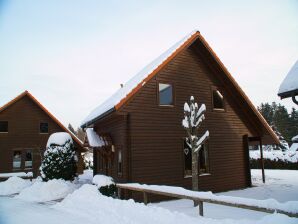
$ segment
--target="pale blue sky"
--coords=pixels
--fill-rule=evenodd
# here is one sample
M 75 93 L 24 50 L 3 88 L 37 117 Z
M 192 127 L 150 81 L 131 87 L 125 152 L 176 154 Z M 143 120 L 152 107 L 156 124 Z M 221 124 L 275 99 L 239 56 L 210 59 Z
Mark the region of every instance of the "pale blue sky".
M 39 99 L 52 113 L 66 125 L 70 123 L 77 127 L 89 112 L 108 97 L 139 70 L 184 36 L 197 28 L 206 39 L 255 105 L 259 105 L 261 102 L 274 101 L 280 102 L 277 96 L 278 87 L 291 67 L 298 58 L 298 0 L 244 1 L 163 1 L 120 1 L 58 0 L 44 1 L 0 0 L 0 106 L 26 89 Z M 280 101 L 289 108 L 295 105 L 289 100 Z

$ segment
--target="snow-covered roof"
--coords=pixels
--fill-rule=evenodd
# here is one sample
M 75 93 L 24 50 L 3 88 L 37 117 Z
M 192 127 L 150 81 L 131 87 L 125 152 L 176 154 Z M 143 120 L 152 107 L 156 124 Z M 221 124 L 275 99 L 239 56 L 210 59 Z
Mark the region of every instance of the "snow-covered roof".
M 67 128 L 52 114 L 33 96 L 28 90 L 25 91 L 10 101 L 1 107 L 0 108 L 0 112 L 4 111 L 6 109 L 13 104 L 24 97 L 27 96 L 38 106 L 59 126 L 64 130 L 69 133 L 77 144 L 82 147 L 83 151 L 87 150 L 84 148 L 83 147 L 83 142 L 73 133 Z
M 280 86 L 278 93 L 278 95 L 284 98 L 285 97 L 290 97 L 291 95 L 290 93 L 294 91 L 297 91 L 298 93 L 298 59 L 287 75 Z
M 187 41 L 198 31 L 193 31 L 179 41 L 153 61 L 145 67 L 143 69 L 127 82 L 115 93 L 109 98 L 105 101 L 99 106 L 94 109 L 84 120 L 82 123 L 82 126 L 86 126 L 99 117 L 103 114 L 109 111 L 114 109 L 115 106 L 135 89 L 139 84 L 143 85 L 146 83 L 145 79 L 165 61 L 172 55 Z
M 72 139 L 71 135 L 69 133 L 65 132 L 58 132 L 51 134 L 49 138 L 47 143 L 47 147 L 48 147 L 52 144 L 58 145 L 60 146 L 64 145 L 67 141 L 73 142 Z
M 98 135 L 93 129 L 94 128 L 87 128 L 86 131 L 87 138 L 88 140 L 89 146 L 94 147 L 101 147 L 106 145 L 106 144 L 103 138 L 99 136 Z

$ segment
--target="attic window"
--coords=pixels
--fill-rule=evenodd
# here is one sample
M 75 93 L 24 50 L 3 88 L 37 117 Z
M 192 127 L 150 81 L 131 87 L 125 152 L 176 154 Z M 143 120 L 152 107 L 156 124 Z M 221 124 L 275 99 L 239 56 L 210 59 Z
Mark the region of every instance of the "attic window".
M 48 123 L 45 122 L 41 122 L 40 125 L 40 133 L 48 133 Z
M 8 121 L 0 121 L 0 132 L 5 133 L 9 132 L 8 131 Z
M 217 89 L 213 89 L 212 91 L 213 105 L 213 109 L 218 110 L 224 110 L 224 98 L 220 91 Z
M 159 83 L 159 105 L 165 106 L 166 105 L 173 105 L 173 88 L 171 84 L 169 84 Z

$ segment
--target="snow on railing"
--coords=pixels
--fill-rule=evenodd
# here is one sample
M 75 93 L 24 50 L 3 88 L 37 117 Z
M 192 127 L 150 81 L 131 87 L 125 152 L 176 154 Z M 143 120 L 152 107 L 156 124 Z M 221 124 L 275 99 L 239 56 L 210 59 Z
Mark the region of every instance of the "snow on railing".
M 118 195 L 121 195 L 121 189 L 125 189 L 135 191 L 143 192 L 144 199 L 144 203 L 147 204 L 148 202 L 147 193 L 154 194 L 171 197 L 183 199 L 189 199 L 194 201 L 199 202 L 199 207 L 200 215 L 203 216 L 203 202 L 235 207 L 252 210 L 269 213 L 278 213 L 287 215 L 291 217 L 298 217 L 298 201 L 290 201 L 283 203 L 278 202 L 274 199 L 259 200 L 246 198 L 227 196 L 220 196 L 216 195 L 211 192 L 200 192 L 188 190 L 181 187 L 166 186 L 156 185 L 149 185 L 133 183 L 127 184 L 116 184 L 118 191 Z

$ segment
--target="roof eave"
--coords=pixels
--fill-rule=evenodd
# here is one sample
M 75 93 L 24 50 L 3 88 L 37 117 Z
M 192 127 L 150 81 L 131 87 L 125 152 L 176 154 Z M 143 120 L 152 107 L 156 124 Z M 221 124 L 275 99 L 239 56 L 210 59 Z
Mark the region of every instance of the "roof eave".
M 102 119 L 113 112 L 116 111 L 115 107 L 112 108 L 98 116 L 91 120 L 85 123 L 80 126 L 82 128 L 86 128 L 93 124 L 99 120 Z
M 290 91 L 278 93 L 278 96 L 282 99 L 289 98 L 295 96 L 297 96 L 298 94 L 298 89 L 295 89 Z

